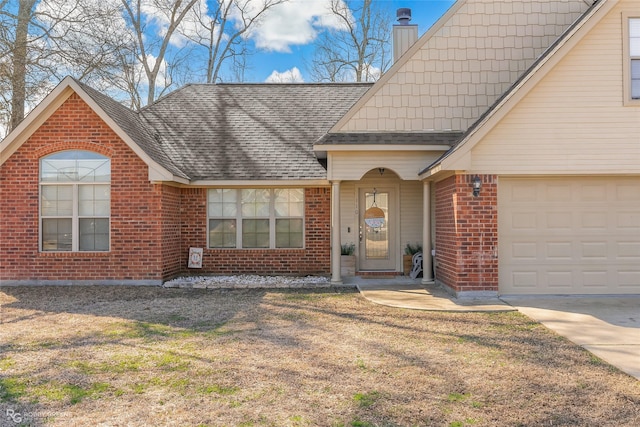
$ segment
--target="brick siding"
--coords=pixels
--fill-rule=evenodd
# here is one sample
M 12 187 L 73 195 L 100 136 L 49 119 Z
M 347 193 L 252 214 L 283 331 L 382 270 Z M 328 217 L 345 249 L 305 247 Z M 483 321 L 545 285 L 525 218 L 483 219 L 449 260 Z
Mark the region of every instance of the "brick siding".
M 330 188 L 310 188 L 305 190 L 305 249 L 204 250 L 203 269 L 187 270 L 188 247 L 206 247 L 206 188 L 182 188 L 149 182 L 147 166 L 91 109 L 78 95 L 73 94 L 0 168 L 0 281 L 124 281 L 129 280 L 158 282 L 183 274 L 249 274 L 328 274 L 330 270 Z M 110 252 L 39 252 L 39 158 L 63 150 L 85 150 L 97 152 L 111 158 L 111 189 Z
M 108 281 L 131 280 L 160 280 L 163 274 L 162 230 L 159 214 L 162 204 L 162 186 L 149 183 L 147 165 L 74 93 L 0 168 L 0 274 L 0 280 L 40 281 L 45 280 L 93 280 Z M 39 251 L 39 158 L 61 150 L 87 150 L 97 152 L 111 158 L 111 240 L 109 252 L 69 252 L 59 253 Z
M 207 249 L 207 224 L 207 190 L 203 188 L 182 189 L 181 224 L 182 234 L 182 265 L 186 267 L 189 247 L 204 248 L 202 269 L 188 269 L 190 274 L 330 274 L 330 188 L 305 188 L 305 249 Z
M 481 175 L 482 187 L 479 197 L 473 197 L 471 183 L 474 175 L 455 175 L 436 184 L 436 279 L 457 293 L 487 291 L 498 292 L 497 227 L 497 177 L 490 175 Z
M 162 193 L 161 232 L 162 258 L 162 275 L 163 279 L 172 278 L 178 275 L 182 271 L 181 256 L 181 223 L 180 210 L 182 199 L 182 189 L 173 186 L 163 185 L 161 189 Z

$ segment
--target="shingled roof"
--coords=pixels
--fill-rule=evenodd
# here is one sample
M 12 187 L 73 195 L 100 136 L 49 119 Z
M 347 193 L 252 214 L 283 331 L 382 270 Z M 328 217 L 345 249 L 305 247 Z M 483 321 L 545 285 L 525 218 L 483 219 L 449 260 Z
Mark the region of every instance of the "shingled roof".
M 370 88 L 370 84 L 192 84 L 177 90 L 142 110 L 140 114 L 142 123 L 152 132 L 158 148 L 192 181 L 205 180 L 295 180 L 326 179 L 326 170 L 318 161 L 313 151 L 313 143 L 326 133 L 355 102 Z
M 453 146 L 462 135 L 462 132 L 410 132 L 406 133 L 392 132 L 380 132 L 366 133 L 330 133 L 325 135 L 316 142 L 315 146 L 330 145 L 387 145 L 391 146 L 398 145 L 442 145 L 446 147 Z
M 116 124 L 146 153 L 159 164 L 175 175 L 182 178 L 188 178 L 164 151 L 153 135 L 153 131 L 145 126 L 138 114 L 106 95 L 75 79 L 76 84 L 80 85 L 87 95 L 93 99 Z

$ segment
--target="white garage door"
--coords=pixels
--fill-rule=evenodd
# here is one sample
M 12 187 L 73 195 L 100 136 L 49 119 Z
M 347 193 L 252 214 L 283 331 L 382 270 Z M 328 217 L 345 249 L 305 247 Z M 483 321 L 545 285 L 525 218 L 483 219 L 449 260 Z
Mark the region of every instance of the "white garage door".
M 501 294 L 640 294 L 640 177 L 615 178 L 571 177 L 572 178 L 530 179 L 500 178 L 498 187 L 499 285 Z

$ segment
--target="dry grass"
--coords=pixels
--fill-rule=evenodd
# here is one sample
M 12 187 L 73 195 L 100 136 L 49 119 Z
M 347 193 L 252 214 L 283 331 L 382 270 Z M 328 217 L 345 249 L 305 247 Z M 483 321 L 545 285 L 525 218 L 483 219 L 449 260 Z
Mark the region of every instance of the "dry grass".
M 23 425 L 188 426 L 415 426 L 624 426 L 640 425 L 640 383 L 518 313 L 482 314 L 435 313 L 403 310 L 373 305 L 352 291 L 311 291 L 211 290 L 111 287 L 40 287 L 36 288 L 4 288 L 0 294 L 0 425 L 19 426 L 6 416 L 7 410 L 23 414 Z

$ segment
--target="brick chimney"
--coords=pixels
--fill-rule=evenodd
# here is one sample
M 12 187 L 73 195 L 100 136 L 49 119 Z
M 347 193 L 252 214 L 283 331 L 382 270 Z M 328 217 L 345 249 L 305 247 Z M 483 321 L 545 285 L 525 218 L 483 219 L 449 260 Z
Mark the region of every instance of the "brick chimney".
M 397 16 L 398 24 L 393 26 L 393 55 L 394 63 L 418 40 L 418 26 L 410 24 L 411 18 L 411 9 L 407 8 L 399 8 L 397 11 Z

